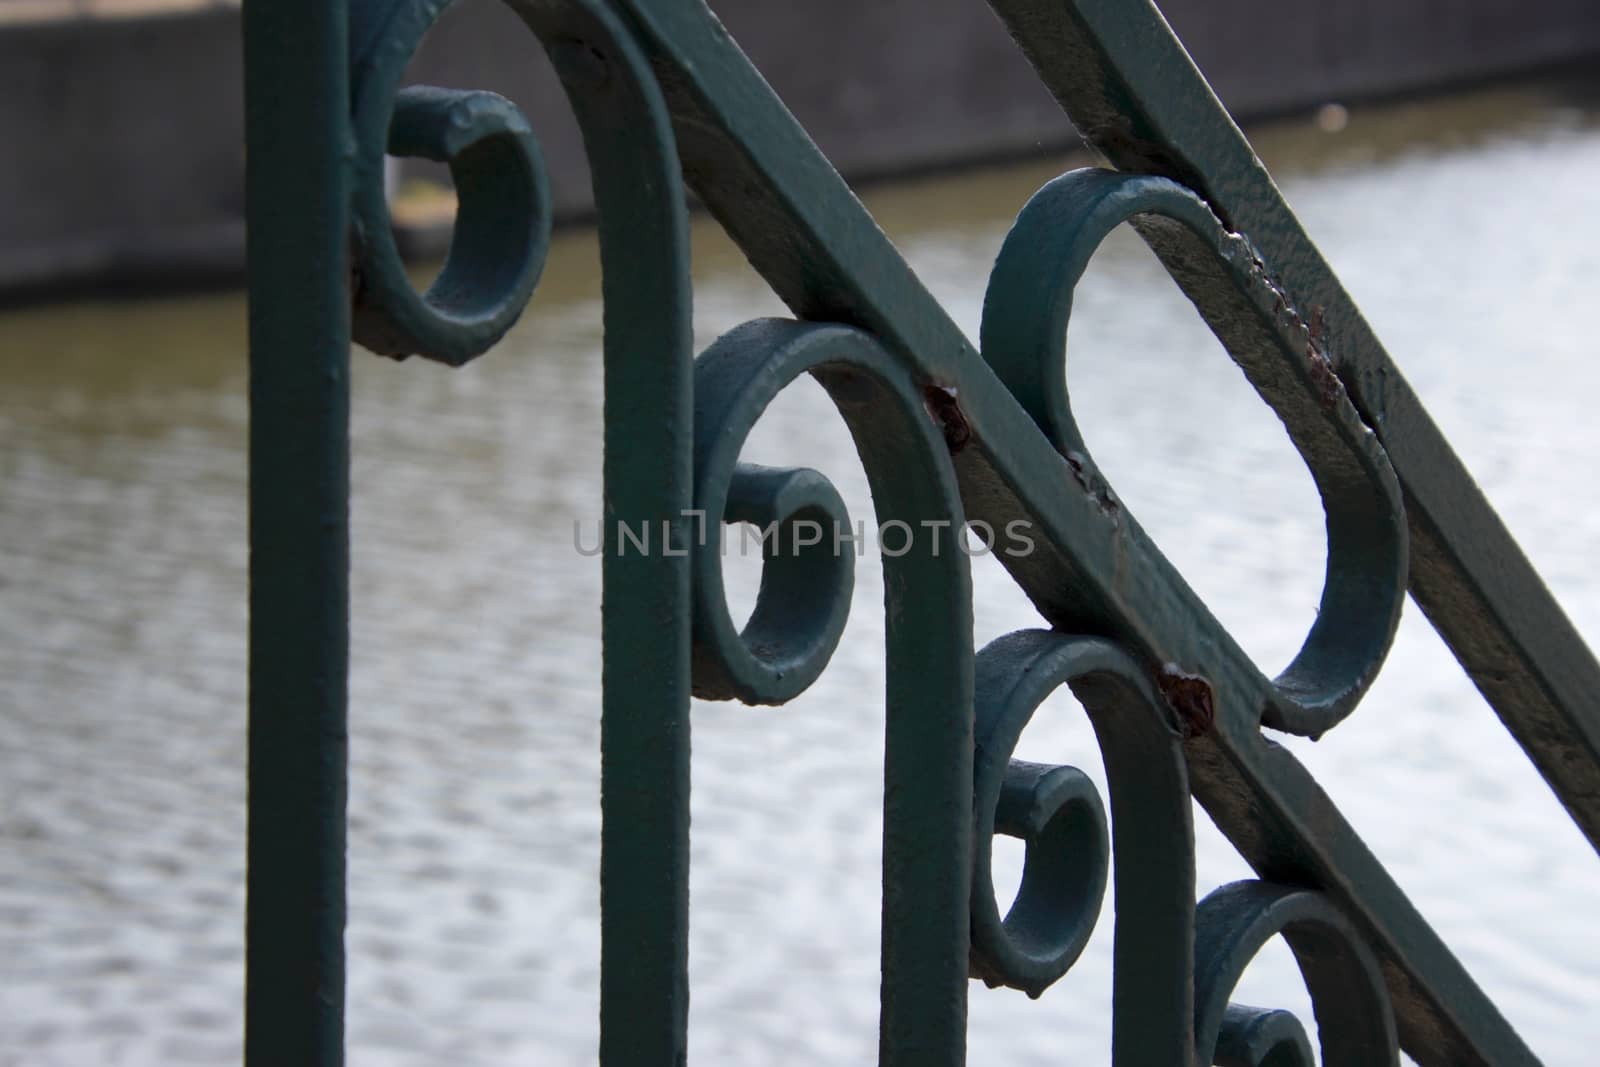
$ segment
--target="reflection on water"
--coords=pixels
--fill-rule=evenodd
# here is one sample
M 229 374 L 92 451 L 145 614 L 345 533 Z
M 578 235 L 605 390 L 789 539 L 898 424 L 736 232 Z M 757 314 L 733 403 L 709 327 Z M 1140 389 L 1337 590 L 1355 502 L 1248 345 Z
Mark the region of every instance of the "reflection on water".
M 0 318 L 0 990 L 0 1064 L 216 1064 L 237 1058 L 242 956 L 244 449 L 242 301 L 207 299 L 31 311 Z M 599 517 L 599 291 L 589 235 L 561 239 L 533 310 L 499 351 L 463 371 L 359 357 L 356 362 L 349 1036 L 355 1065 L 592 1063 L 597 1035 L 598 565 L 573 549 L 573 523 Z M 1600 638 L 1592 398 L 1600 392 L 1589 318 L 1600 241 L 1600 127 L 1582 106 L 1528 90 L 1355 115 L 1342 134 L 1290 123 L 1257 138 L 1288 195 L 1438 420 L 1584 632 Z M 861 562 L 850 632 L 825 678 L 788 708 L 695 707 L 692 1055 L 699 1064 L 868 1063 L 875 1047 L 882 660 L 881 579 L 871 559 Z M 1600 935 L 1591 922 L 1600 876 L 1592 853 L 1414 609 L 1383 677 L 1359 713 L 1320 744 L 1291 742 L 1396 877 L 1547 1063 L 1578 1065 L 1600 1037 Z M 1119 240 L 1100 253 L 1076 303 L 1070 384 L 1088 441 L 1129 507 L 1264 668 L 1281 667 L 1314 614 L 1323 548 L 1317 499 L 1282 433 L 1145 251 Z M 1060 164 L 1039 164 L 873 192 L 870 205 L 962 327 L 975 336 L 984 276 L 1012 213 Z M 972 991 L 973 1064 L 1105 1060 L 1110 989 L 1108 920 L 1078 968 L 1036 1004 L 1011 992 Z M 815 465 L 836 480 L 857 518 L 871 515 L 865 482 L 842 425 L 809 382 L 784 395 L 752 439 L 752 459 Z M 779 306 L 704 223 L 696 229 L 699 340 Z M 1061 696 L 1036 719 L 1020 754 L 1100 768 L 1080 712 Z M 991 560 L 976 570 L 979 641 L 1036 620 Z M 1268 951 L 1239 997 L 1293 1008 L 1304 1001 L 1286 952 Z M 1201 819 L 1201 890 L 1246 872 Z M 734 596 L 748 602 L 755 571 L 733 566 Z M 1016 877 L 1017 854 L 1001 852 L 1001 883 Z

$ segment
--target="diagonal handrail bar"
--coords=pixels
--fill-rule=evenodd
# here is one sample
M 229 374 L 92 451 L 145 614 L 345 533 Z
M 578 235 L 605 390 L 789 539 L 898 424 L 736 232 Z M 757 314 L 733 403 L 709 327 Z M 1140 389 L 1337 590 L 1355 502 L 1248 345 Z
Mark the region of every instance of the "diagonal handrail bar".
M 1403 488 L 1411 533 L 1410 590 L 1415 600 L 1594 847 L 1600 845 L 1600 665 L 1399 371 L 1152 0 L 1106 3 L 1089 0 L 989 0 L 1043 80 L 1091 147 L 1118 169 L 1171 176 L 1202 195 L 1228 227 L 1249 236 L 1294 304 L 1308 310 L 1326 325 L 1325 353 L 1362 414 L 1382 442 Z

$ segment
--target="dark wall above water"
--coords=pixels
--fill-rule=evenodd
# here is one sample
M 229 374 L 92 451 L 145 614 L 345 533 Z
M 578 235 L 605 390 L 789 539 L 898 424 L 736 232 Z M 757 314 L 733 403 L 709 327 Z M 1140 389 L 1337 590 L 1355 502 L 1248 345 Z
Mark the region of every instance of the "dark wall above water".
M 179 17 L 126 20 L 54 21 L 32 25 L 0 24 L 0 212 L 0 293 L 70 283 L 192 277 L 219 270 L 237 275 L 242 266 L 244 147 L 238 12 L 215 10 Z
M 185 17 L 4 27 L 0 36 L 0 140 L 9 150 L 0 174 L 0 295 L 72 286 L 236 278 L 242 263 L 242 119 L 237 12 L 217 10 Z M 828 155 L 848 177 L 871 177 L 1058 148 L 1072 142 L 1071 129 L 981 0 L 712 0 L 713 7 Z M 1162 8 L 1226 103 L 1242 118 L 1416 90 L 1600 56 L 1600 3 L 1575 0 L 1166 0 Z M 523 105 L 545 149 L 559 210 L 569 218 L 588 208 L 587 175 L 577 133 L 552 73 L 534 41 L 500 0 L 463 0 L 443 18 L 412 66 L 418 81 L 499 90 Z

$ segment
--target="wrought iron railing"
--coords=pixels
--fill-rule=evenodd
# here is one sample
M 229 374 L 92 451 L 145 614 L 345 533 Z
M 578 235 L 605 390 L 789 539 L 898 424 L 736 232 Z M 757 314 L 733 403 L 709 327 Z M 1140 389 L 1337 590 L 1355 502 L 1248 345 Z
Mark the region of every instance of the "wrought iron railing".
M 606 1067 L 679 1064 L 686 1060 L 690 695 L 782 704 L 817 679 L 839 639 L 852 587 L 848 552 L 769 553 L 754 616 L 740 633 L 723 599 L 717 522 L 845 521 L 839 496 L 819 473 L 741 466 L 739 448 L 755 419 L 786 384 L 807 373 L 827 389 L 854 434 L 880 519 L 918 532 L 905 553 L 884 552 L 887 634 L 880 1063 L 962 1063 L 969 978 L 1038 994 L 1071 967 L 1099 910 L 1113 851 L 1116 898 L 1113 1058 L 1119 1065 L 1312 1063 L 1311 1042 L 1293 1015 L 1229 1003 L 1234 984 L 1258 947 L 1283 934 L 1309 984 L 1324 1064 L 1396 1063 L 1399 1047 L 1424 1064 L 1527 1063 L 1535 1058 L 1272 730 L 1319 737 L 1353 711 L 1383 663 L 1408 589 L 1591 842 L 1600 842 L 1600 669 L 1428 417 L 1150 0 L 990 0 L 1023 51 L 1105 165 L 1056 178 L 1024 205 L 990 275 L 978 350 L 957 329 L 700 0 L 509 0 L 543 43 L 570 96 L 590 154 L 605 270 L 605 482 L 601 1049 Z M 400 87 L 405 64 L 448 0 L 253 0 L 245 5 L 251 230 L 252 576 L 247 1058 L 251 1064 L 334 1064 L 342 1057 L 349 345 L 460 364 L 488 350 L 518 318 L 537 281 L 551 223 L 536 140 L 515 108 L 493 94 Z M 1321 609 L 1294 663 L 1275 680 L 1262 676 L 1117 499 L 1075 426 L 1065 383 L 1065 338 L 1074 285 L 1101 239 L 1124 222 L 1140 233 L 1287 428 L 1322 494 L 1329 548 Z M 685 189 L 694 191 L 796 316 L 745 324 L 693 357 Z M 394 249 L 382 173 L 388 152 L 448 162 L 461 198 L 449 263 L 426 294 L 414 291 Z M 1033 551 L 996 554 L 1038 608 L 1043 624 L 974 651 L 969 563 L 956 542 L 964 523 L 1027 524 Z M 1033 711 L 1062 684 L 1088 709 L 1106 761 L 1111 819 L 1080 772 L 1010 758 Z M 1260 877 L 1195 899 L 1191 794 Z M 1022 886 L 1004 916 L 988 870 L 994 833 L 1027 842 Z M 628 551 L 619 530 L 664 530 L 663 552 Z

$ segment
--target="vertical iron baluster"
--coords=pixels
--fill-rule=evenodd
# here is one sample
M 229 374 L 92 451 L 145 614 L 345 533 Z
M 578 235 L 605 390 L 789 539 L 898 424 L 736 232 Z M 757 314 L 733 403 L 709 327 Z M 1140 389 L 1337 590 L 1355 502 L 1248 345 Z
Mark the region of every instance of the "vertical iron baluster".
M 700 527 L 692 518 L 692 305 L 686 206 L 675 140 L 654 74 L 626 28 L 606 4 L 581 0 L 531 18 L 570 97 L 590 160 L 603 268 L 605 393 L 604 405 L 602 630 L 601 1067 L 681 1067 L 687 1061 L 688 981 L 690 736 L 690 552 Z M 646 552 L 631 551 L 618 535 L 622 527 L 651 538 Z
M 350 168 L 345 0 L 251 0 L 244 5 L 250 306 L 250 693 L 245 1060 L 252 1067 L 335 1067 L 343 1058 L 348 612 L 349 365 L 350 305 L 347 239 Z

